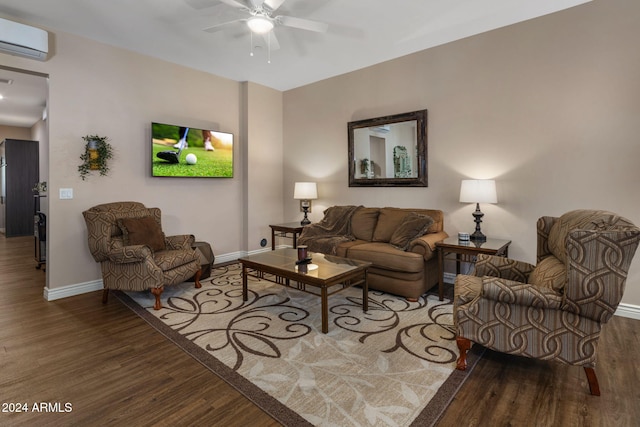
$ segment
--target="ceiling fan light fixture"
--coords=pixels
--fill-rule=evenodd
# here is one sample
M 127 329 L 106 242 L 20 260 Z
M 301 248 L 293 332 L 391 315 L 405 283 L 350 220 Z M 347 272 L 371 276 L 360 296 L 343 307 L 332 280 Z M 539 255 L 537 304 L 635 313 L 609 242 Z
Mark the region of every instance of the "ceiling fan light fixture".
M 247 24 L 250 29 L 253 33 L 260 34 L 264 34 L 270 32 L 274 28 L 274 24 L 270 20 L 265 17 L 261 16 L 255 16 L 247 20 Z

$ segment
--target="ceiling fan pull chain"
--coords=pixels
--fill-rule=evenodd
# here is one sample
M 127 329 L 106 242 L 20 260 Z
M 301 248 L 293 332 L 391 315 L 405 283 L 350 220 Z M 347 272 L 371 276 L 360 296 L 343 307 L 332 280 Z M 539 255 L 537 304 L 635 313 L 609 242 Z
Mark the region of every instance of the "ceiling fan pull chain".
M 252 57 L 254 56 L 253 49 L 254 48 L 253 43 L 253 32 L 250 32 L 250 45 L 251 43 L 250 52 L 250 56 Z
M 268 34 L 268 62 L 270 65 L 271 61 L 270 59 L 271 45 L 271 30 Z

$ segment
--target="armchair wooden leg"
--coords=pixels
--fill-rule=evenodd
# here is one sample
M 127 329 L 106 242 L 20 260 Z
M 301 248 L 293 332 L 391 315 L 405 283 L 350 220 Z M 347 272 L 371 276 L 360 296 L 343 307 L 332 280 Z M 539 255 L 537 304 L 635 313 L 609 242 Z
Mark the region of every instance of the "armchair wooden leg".
M 600 396 L 600 391 L 598 382 L 596 374 L 594 368 L 584 367 L 584 370 L 587 376 L 588 381 L 590 389 L 591 395 L 598 396 Z
M 151 291 L 155 298 L 154 310 L 160 310 L 162 307 L 160 297 L 164 289 L 163 287 L 158 287 L 160 288 L 151 288 Z
M 195 273 L 194 280 L 195 284 L 195 288 L 201 288 L 202 284 L 201 286 L 200 280 L 199 280 L 202 274 L 202 268 L 201 268 Z
M 110 289 L 107 288 L 103 289 L 102 302 L 104 304 L 106 304 L 108 301 L 109 290 Z
M 467 352 L 471 347 L 471 341 L 463 337 L 456 337 L 456 342 L 460 353 L 459 357 L 457 361 L 456 368 L 459 370 L 466 370 L 467 364 L 466 358 L 467 356 Z

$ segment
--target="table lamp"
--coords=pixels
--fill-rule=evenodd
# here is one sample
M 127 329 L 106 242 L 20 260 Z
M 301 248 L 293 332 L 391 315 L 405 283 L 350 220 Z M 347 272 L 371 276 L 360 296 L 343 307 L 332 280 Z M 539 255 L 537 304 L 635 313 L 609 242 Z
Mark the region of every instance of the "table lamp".
M 479 203 L 497 203 L 497 195 L 496 191 L 495 180 L 462 180 L 460 192 L 460 203 L 476 203 L 476 210 L 472 215 L 474 216 L 476 225 L 474 233 L 470 235 L 470 239 L 476 242 L 486 242 L 486 236 L 482 233 L 480 224 L 484 215 L 480 210 Z
M 315 182 L 296 182 L 294 189 L 294 199 L 300 200 L 300 205 L 304 213 L 304 217 L 302 221 L 301 220 L 301 225 L 306 225 L 311 223 L 307 216 L 308 212 L 310 212 L 311 204 L 311 200 L 317 199 L 317 186 Z

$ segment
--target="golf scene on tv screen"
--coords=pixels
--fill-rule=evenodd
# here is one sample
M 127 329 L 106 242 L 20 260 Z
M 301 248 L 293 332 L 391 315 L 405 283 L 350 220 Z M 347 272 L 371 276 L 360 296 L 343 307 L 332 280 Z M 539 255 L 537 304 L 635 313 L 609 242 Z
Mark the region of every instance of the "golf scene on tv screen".
M 199 129 L 159 123 L 152 123 L 152 177 L 194 177 L 217 178 L 233 178 L 233 134 L 203 129 Z

